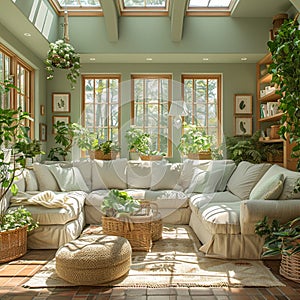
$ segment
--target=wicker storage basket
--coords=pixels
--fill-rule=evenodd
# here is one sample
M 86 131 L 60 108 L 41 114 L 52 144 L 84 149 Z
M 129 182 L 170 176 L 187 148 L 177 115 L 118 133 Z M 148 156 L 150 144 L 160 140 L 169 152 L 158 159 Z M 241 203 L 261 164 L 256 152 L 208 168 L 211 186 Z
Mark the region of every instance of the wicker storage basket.
M 300 283 L 300 253 L 292 255 L 282 255 L 282 258 L 280 266 L 280 274 L 286 278 L 294 281 L 298 283 Z
M 202 160 L 210 160 L 212 158 L 211 155 L 211 151 L 202 151 L 198 153 L 189 153 L 188 156 L 189 159 Z
M 127 220 L 123 220 L 111 217 L 102 216 L 102 223 L 103 233 L 108 235 L 121 236 L 128 240 L 133 250 L 138 251 L 150 251 L 152 244 L 152 240 L 151 223 L 149 217 L 143 221 L 139 218 L 132 217 Z
M 95 150 L 97 151 L 90 151 L 89 154 L 91 159 L 106 160 L 115 160 L 117 156 L 118 152 L 113 151 L 107 154 L 104 154 L 103 151 L 99 150 Z
M 18 228 L 11 230 L 0 232 L 0 263 L 4 263 L 18 258 L 26 254 L 27 250 L 27 226 L 22 227 Z
M 141 160 L 146 161 L 159 161 L 163 159 L 163 156 L 161 155 L 140 155 Z

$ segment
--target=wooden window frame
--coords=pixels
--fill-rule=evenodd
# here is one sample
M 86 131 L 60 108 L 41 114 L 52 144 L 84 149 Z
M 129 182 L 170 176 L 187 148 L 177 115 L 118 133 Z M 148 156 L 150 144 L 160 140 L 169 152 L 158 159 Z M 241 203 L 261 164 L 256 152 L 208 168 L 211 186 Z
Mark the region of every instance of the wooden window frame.
M 104 79 L 108 80 L 111 79 L 117 79 L 119 83 L 118 90 L 118 139 L 118 143 L 120 143 L 121 131 L 121 127 L 120 129 L 121 123 L 121 108 L 120 110 L 121 104 L 121 75 L 119 74 L 90 74 L 88 75 L 82 75 L 82 114 L 81 123 L 84 127 L 85 125 L 85 96 L 85 80 L 88 80 L 93 79 L 91 80 Z M 110 138 L 109 133 L 110 135 L 110 127 L 108 127 L 108 138 Z M 94 114 L 94 119 L 93 124 L 96 124 L 95 120 L 95 116 Z M 94 127 L 94 131 L 96 129 L 95 125 Z M 95 95 L 95 89 L 94 91 L 94 97 Z M 93 102 L 93 103 L 95 107 L 95 102 Z M 110 118 L 110 116 L 107 117 Z
M 222 127 L 222 93 L 221 95 L 222 87 L 222 75 L 220 74 L 182 74 L 181 78 L 182 84 L 182 97 L 185 101 L 184 88 L 184 80 L 189 79 L 193 80 L 193 86 L 192 90 L 195 91 L 195 80 L 206 80 L 213 79 L 217 80 L 218 84 L 217 85 L 217 94 L 218 92 L 217 103 L 218 125 L 217 132 L 218 136 L 217 137 L 217 144 L 220 145 L 222 140 L 222 131 L 221 133 Z M 194 124 L 195 118 L 194 104 L 193 106 L 192 104 L 192 124 Z M 207 125 L 203 126 L 206 130 L 207 133 L 209 127 L 208 124 L 208 116 L 206 113 L 206 121 Z M 206 100 L 206 107 L 208 106 L 208 102 Z M 194 92 L 193 94 L 193 104 L 194 102 Z M 207 100 L 207 95 L 206 98 Z
M 168 111 L 170 110 L 172 95 L 172 75 L 170 74 L 132 74 L 131 77 L 131 125 L 135 125 L 135 101 L 134 94 L 135 96 L 134 84 L 134 80 L 137 79 L 144 79 L 142 80 L 151 79 L 167 79 L 169 84 L 168 85 L 168 99 L 167 103 Z M 168 116 L 167 121 L 168 136 L 167 137 L 168 142 L 167 143 L 167 147 L 168 149 L 166 157 L 172 157 L 172 121 L 170 116 Z M 158 143 L 159 149 L 160 147 L 160 140 L 159 138 Z M 143 128 L 141 129 L 145 130 L 145 127 L 143 123 Z M 158 125 L 158 133 L 160 127 Z M 144 108 L 145 106 L 145 100 L 144 102 Z M 143 97 L 145 98 L 145 93 Z M 159 111 L 158 109 L 158 113 L 159 115 Z

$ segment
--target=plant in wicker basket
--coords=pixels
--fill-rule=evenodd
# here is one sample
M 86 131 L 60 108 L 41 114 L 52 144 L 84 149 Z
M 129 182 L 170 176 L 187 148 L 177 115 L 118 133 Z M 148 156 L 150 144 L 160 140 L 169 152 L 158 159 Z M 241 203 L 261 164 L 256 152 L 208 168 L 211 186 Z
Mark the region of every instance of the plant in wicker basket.
M 300 282 L 300 216 L 284 224 L 280 224 L 279 220 L 273 220 L 271 223 L 265 215 L 264 219 L 256 224 L 255 232 L 260 236 L 265 237 L 265 242 L 264 244 L 265 250 L 262 255 L 264 257 L 272 256 L 281 254 L 282 258 L 280 268 L 280 274 L 287 278 L 288 278 L 297 282 Z
M 37 225 L 31 216 L 30 212 L 21 207 L 5 211 L 6 204 L 2 205 L 2 201 L 6 200 L 8 193 L 15 194 L 19 191 L 14 181 L 21 175 L 26 162 L 26 153 L 24 153 L 24 146 L 31 143 L 28 134 L 29 128 L 24 125 L 30 118 L 28 113 L 22 111 L 21 108 L 16 109 L 6 109 L 0 108 L 0 263 L 12 260 L 25 254 L 27 249 L 27 231 L 34 229 Z M 17 88 L 11 82 L 6 81 L 0 84 L 0 95 L 7 93 L 13 88 Z M 17 239 L 20 237 L 21 241 Z
M 127 192 L 123 191 L 119 191 L 115 189 L 112 189 L 106 197 L 105 196 L 101 206 L 101 210 L 104 215 L 108 217 L 124 217 L 132 215 L 136 212 L 140 210 L 141 206 L 140 201 L 132 199 L 134 198 L 130 196 L 129 196 Z

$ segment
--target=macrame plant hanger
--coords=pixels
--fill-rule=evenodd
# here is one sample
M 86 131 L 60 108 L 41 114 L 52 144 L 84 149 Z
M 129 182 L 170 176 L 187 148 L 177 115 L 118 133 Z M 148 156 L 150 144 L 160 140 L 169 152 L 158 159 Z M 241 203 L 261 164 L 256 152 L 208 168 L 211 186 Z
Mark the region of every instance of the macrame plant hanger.
M 68 14 L 67 9 L 64 13 L 64 25 L 63 38 L 65 43 L 70 43 L 69 33 L 69 29 Z

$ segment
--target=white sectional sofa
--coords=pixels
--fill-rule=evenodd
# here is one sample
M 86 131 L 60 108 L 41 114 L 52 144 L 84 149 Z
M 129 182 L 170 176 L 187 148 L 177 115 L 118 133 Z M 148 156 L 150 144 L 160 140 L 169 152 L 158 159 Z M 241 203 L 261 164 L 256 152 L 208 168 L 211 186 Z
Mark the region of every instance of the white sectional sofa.
M 293 193 L 293 186 L 300 173 L 290 171 L 277 165 L 241 163 L 236 167 L 232 160 L 212 161 L 186 160 L 182 163 L 169 163 L 165 160 L 160 162 L 129 161 L 125 158 L 109 161 L 87 160 L 54 164 L 34 164 L 32 170 L 25 170 L 23 178 L 18 180 L 19 194 L 9 199 L 8 206 L 24 205 L 32 212 L 33 216 L 39 223 L 40 227 L 28 235 L 28 247 L 34 249 L 55 249 L 67 242 L 78 237 L 86 224 L 101 224 L 100 207 L 103 199 L 110 189 L 125 190 L 136 199 L 153 201 L 157 204 L 164 223 L 179 224 L 190 224 L 203 246 L 199 248 L 208 256 L 221 258 L 246 259 L 259 259 L 262 250 L 263 240 L 254 233 L 255 223 L 267 215 L 271 219 L 276 218 L 283 222 L 300 215 L 300 195 Z

